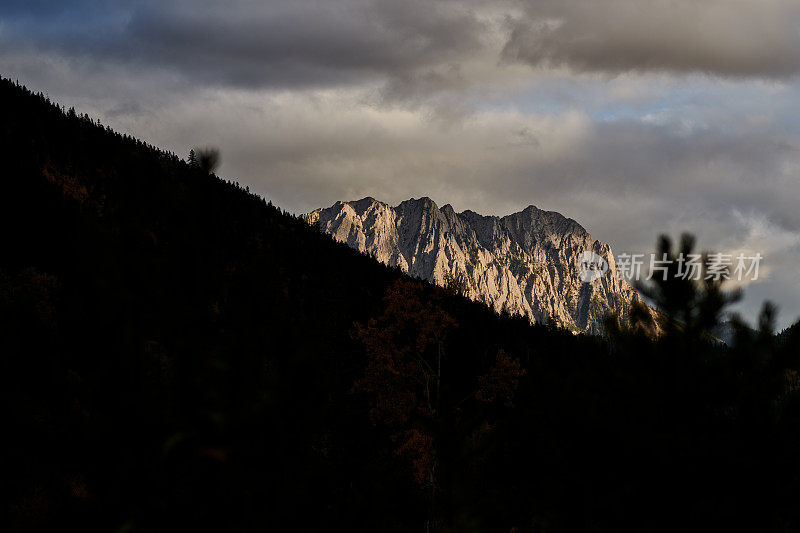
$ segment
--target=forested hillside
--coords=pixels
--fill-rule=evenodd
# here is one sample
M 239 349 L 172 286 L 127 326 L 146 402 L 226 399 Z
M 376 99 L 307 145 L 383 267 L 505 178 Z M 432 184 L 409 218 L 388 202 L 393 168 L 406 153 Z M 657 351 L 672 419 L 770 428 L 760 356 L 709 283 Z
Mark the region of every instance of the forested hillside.
M 124 136 L 4 79 L 0 84 L 0 144 L 3 148 L 0 206 L 0 375 L 6 424 L 0 458 L 3 530 L 160 531 L 651 531 L 702 530 L 797 531 L 800 472 L 796 458 L 800 435 L 797 340 L 792 334 L 776 345 L 767 311 L 759 336 L 748 335 L 733 350 L 713 344 L 707 334 L 727 302 L 717 287 L 664 283 L 652 295 L 673 323 L 657 341 L 648 336 L 647 316 L 622 331 L 609 318 L 607 339 L 578 335 L 497 313 L 460 296 L 455 286 L 442 289 L 406 277 L 338 243 L 251 193 L 175 156 Z

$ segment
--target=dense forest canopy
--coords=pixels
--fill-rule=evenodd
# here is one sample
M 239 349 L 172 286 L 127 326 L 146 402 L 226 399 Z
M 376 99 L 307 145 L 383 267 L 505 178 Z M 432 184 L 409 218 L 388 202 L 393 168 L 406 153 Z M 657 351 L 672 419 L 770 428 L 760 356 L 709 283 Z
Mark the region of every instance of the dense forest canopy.
M 188 162 L 53 103 L 6 79 L 0 82 L 0 141 L 4 151 L 0 204 L 0 360 L 6 428 L 2 456 L 2 518 L 5 530 L 162 531 L 578 531 L 799 530 L 800 364 L 796 330 L 773 336 L 771 307 L 766 307 L 757 334 L 744 333 L 732 349 L 708 336 L 730 301 L 717 284 L 665 283 L 649 288 L 665 317 L 664 335 L 655 338 L 645 316 L 622 328 L 609 316 L 606 338 L 578 335 L 495 312 L 460 296 L 456 284 L 441 288 L 408 278 L 328 238 L 240 186 L 213 175 L 214 157 Z M 664 239 L 661 249 L 672 254 L 672 244 Z

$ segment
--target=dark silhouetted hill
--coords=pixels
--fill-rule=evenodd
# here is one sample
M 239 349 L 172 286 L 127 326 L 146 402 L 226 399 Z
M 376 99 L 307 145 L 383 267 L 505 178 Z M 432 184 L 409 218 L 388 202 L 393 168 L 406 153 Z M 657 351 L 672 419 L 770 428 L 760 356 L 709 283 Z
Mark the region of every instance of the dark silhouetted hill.
M 800 435 L 796 343 L 791 335 L 779 347 L 773 340 L 768 309 L 758 334 L 730 349 L 710 343 L 706 334 L 726 303 L 715 290 L 666 285 L 654 300 L 682 327 L 652 340 L 645 312 L 621 330 L 609 318 L 607 339 L 578 335 L 499 314 L 459 296 L 457 284 L 447 282 L 444 289 L 412 280 L 338 243 L 243 188 L 133 138 L 124 136 L 6 80 L 0 82 L 0 144 L 3 148 L 0 201 L 0 374 L 4 416 L 0 510 L 5 531 L 580 531 L 797 530 L 800 471 L 795 456 Z

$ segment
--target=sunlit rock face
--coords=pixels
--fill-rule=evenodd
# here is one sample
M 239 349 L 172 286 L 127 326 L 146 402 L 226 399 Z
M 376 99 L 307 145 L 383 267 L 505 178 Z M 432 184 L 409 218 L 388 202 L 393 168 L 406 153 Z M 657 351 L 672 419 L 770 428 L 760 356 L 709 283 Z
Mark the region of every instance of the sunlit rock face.
M 613 311 L 626 320 L 633 302 L 640 300 L 638 294 L 626 281 L 618 279 L 613 253 L 607 244 L 594 240 L 580 224 L 556 212 L 544 211 L 531 206 L 520 212 L 502 217 L 484 216 L 468 210 L 457 214 L 449 204 L 439 208 L 430 198 L 410 199 L 393 207 L 372 198 L 337 203 L 330 207 L 318 209 L 302 217 L 310 224 L 319 224 L 320 231 L 390 266 L 397 266 L 409 275 L 442 284 L 448 272 L 460 283 L 464 295 L 485 303 L 496 310 L 525 316 L 534 323 L 552 321 L 574 331 L 601 333 L 604 315 Z M 608 263 L 608 271 L 591 282 L 586 282 L 578 260 L 585 251 L 594 252 Z

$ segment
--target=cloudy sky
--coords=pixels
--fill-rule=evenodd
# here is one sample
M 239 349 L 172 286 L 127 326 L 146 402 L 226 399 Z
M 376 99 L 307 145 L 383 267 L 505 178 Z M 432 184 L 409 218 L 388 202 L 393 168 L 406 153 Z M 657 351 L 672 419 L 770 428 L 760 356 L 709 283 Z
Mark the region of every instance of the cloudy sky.
M 781 306 L 780 327 L 800 317 L 800 23 L 800 0 L 510 0 L 491 3 L 468 0 L 170 0 L 4 0 L 0 5 L 0 73 L 124 131 L 185 156 L 191 146 L 217 145 L 222 152 L 221 176 L 237 180 L 294 213 L 370 195 L 393 204 L 410 197 L 431 196 L 437 203 L 499 216 L 533 205 L 572 217 L 618 252 L 650 252 L 659 233 L 694 232 L 703 248 L 729 253 L 762 252 L 761 280 L 748 285 L 742 311 L 751 318 L 765 298 Z

